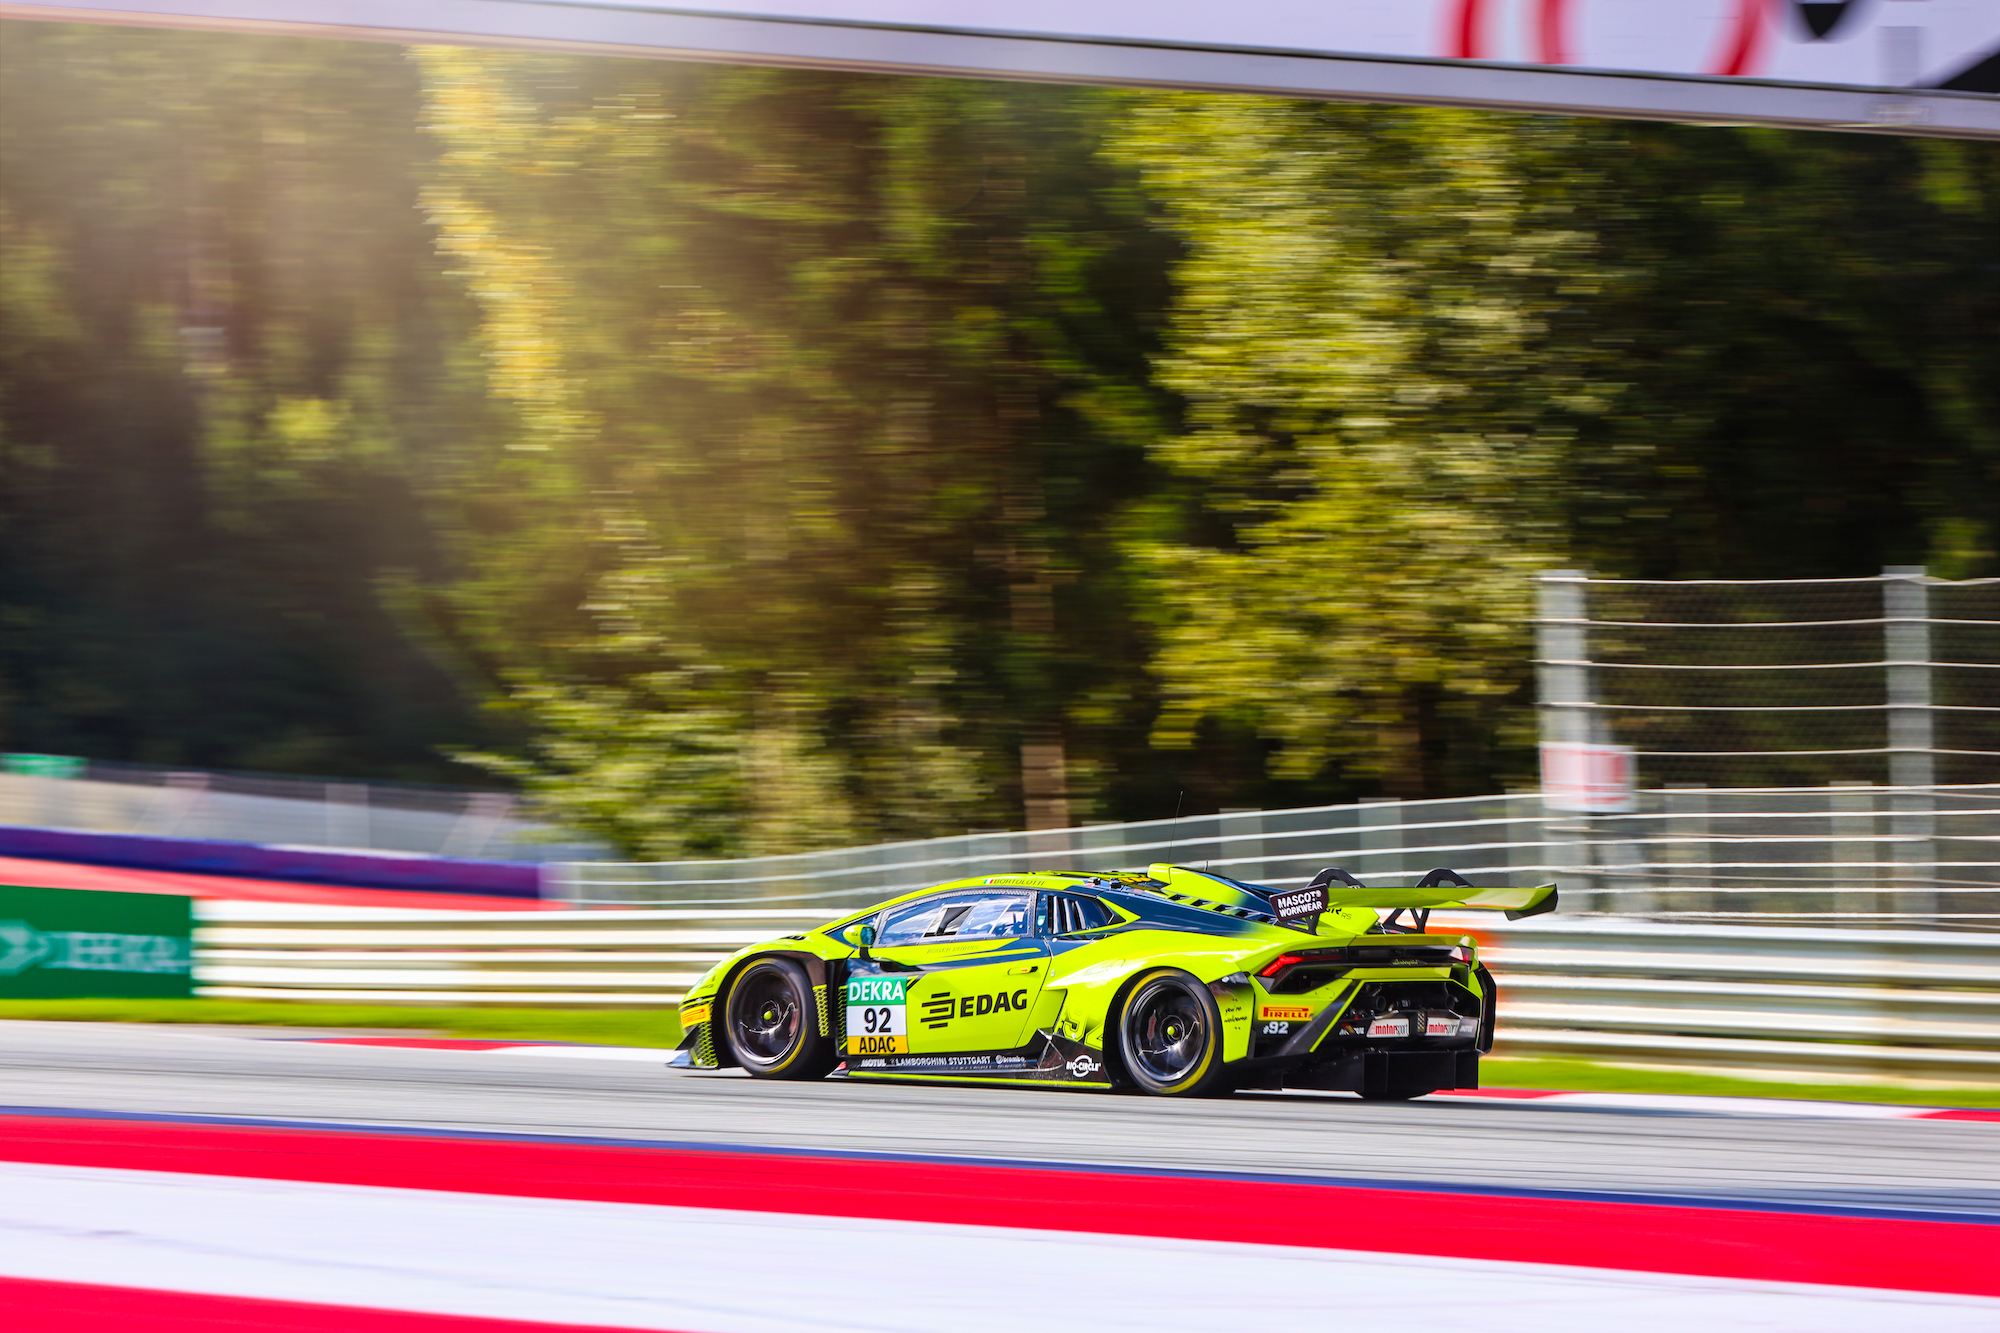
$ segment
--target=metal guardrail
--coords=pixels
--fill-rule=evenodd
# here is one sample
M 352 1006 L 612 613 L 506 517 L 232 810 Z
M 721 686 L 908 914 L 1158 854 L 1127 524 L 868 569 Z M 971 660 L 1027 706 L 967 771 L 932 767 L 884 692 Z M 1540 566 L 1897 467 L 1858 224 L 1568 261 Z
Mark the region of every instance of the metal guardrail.
M 196 980 L 199 994 L 215 997 L 356 1002 L 638 1007 L 673 1004 L 714 962 L 748 943 L 821 924 L 828 915 L 759 907 L 620 911 L 441 911 L 208 900 L 196 903 Z
M 1473 930 L 1488 944 L 1484 954 L 1501 987 L 1502 1039 L 1497 1053 L 1905 1080 L 2000 1081 L 2000 934 L 1676 924 L 1611 917 L 1541 920 Z
M 2000 1082 L 2000 934 L 1676 924 L 1616 917 L 1550 918 L 1500 924 L 1467 917 L 1449 923 L 1478 933 L 1501 986 L 1503 1023 L 1498 1053 L 1885 1079 Z M 239 998 L 402 1003 L 646 1007 L 672 1004 L 711 963 L 744 944 L 821 923 L 829 910 L 746 906 L 629 910 L 439 912 L 210 901 L 198 905 L 196 978 L 202 995 Z
M 1004 871 L 1124 868 L 1171 860 L 1278 887 L 1306 882 L 1322 867 L 1338 864 L 1370 883 L 1415 878 L 1434 866 L 1450 866 L 1476 879 L 1559 881 L 1567 908 L 1644 915 L 1736 916 L 1875 924 L 1916 918 L 2000 928 L 2000 784 L 1966 787 L 1689 788 L 1642 792 L 1633 813 L 1585 815 L 1548 811 L 1538 793 L 1410 802 L 1386 801 L 1029 832 L 982 834 L 731 861 L 557 863 L 547 868 L 548 893 L 580 906 L 764 904 L 834 912 L 956 877 Z

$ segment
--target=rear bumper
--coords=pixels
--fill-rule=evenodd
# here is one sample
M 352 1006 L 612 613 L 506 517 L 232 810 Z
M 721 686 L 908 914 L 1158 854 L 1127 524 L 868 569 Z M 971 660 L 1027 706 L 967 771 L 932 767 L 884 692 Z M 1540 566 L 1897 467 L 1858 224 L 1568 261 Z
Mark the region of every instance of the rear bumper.
M 1434 1050 L 1349 1049 L 1298 1059 L 1251 1060 L 1242 1062 L 1239 1085 L 1246 1088 L 1285 1088 L 1364 1093 L 1373 1097 L 1392 1097 L 1458 1089 L 1476 1089 L 1479 1085 L 1479 1053 L 1476 1049 Z

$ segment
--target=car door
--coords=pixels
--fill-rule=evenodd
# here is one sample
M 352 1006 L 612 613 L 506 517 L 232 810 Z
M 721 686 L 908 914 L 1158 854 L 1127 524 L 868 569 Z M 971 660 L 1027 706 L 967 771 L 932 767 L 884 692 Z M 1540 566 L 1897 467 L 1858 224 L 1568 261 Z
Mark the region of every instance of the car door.
M 878 919 L 876 943 L 868 958 L 850 961 L 846 1016 L 849 1054 L 913 1055 L 1008 1051 L 1020 1046 L 1030 1035 L 1029 1023 L 1047 973 L 1048 949 L 1034 931 L 1034 891 L 1025 889 L 989 889 L 944 893 L 886 909 Z

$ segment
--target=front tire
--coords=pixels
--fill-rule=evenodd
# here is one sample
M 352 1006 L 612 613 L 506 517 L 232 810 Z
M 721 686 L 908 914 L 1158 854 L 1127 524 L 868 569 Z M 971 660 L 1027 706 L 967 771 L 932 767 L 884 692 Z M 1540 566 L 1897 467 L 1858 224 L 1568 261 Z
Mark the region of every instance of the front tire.
M 722 1033 L 735 1062 L 755 1078 L 806 1080 L 824 1078 L 839 1061 L 830 1038 L 820 1037 L 812 988 L 802 967 L 787 958 L 765 958 L 750 965 L 731 986 L 723 1014 Z
M 1189 1097 L 1222 1094 L 1229 1090 L 1222 1062 L 1222 1024 L 1219 1010 L 1207 987 L 1194 977 L 1180 970 L 1164 969 L 1145 975 L 1135 987 L 1118 1021 L 1119 1048 L 1125 1074 L 1139 1090 L 1152 1095 Z

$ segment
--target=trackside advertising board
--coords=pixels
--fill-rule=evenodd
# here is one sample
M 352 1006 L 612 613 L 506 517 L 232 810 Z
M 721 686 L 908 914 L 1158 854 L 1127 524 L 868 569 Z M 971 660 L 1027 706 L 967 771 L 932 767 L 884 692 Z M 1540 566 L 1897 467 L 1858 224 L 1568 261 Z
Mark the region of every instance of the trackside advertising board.
M 193 995 L 191 899 L 183 896 L 0 886 L 0 998 L 181 998 Z
M 1256 91 L 1351 100 L 1481 106 L 1699 122 L 1758 123 L 2000 138 L 2000 0 L 1232 0 L 679 0 L 401 0 L 390 6 L 343 0 L 0 0 L 0 16 L 271 32 L 289 30 L 382 40 L 541 47 L 672 58 L 1128 85 Z

